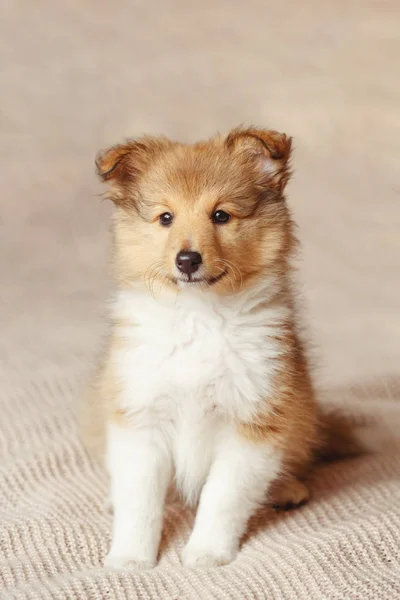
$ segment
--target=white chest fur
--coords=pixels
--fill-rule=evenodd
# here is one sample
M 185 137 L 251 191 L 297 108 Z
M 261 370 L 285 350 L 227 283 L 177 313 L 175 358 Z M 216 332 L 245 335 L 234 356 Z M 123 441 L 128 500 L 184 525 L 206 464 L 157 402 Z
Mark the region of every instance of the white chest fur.
M 225 427 L 235 420 L 249 421 L 269 395 L 272 375 L 276 372 L 280 348 L 276 340 L 280 325 L 287 319 L 289 309 L 280 305 L 266 305 L 263 290 L 257 290 L 239 294 L 233 298 L 221 298 L 209 292 L 186 290 L 176 295 L 155 299 L 146 293 L 136 291 L 119 293 L 113 313 L 121 320 L 132 324 L 123 327 L 120 332 L 125 341 L 123 348 L 114 355 L 115 369 L 122 386 L 121 408 L 127 411 L 134 427 L 155 427 L 163 432 L 173 455 L 178 483 L 188 499 L 196 496 L 205 479 L 215 446 Z

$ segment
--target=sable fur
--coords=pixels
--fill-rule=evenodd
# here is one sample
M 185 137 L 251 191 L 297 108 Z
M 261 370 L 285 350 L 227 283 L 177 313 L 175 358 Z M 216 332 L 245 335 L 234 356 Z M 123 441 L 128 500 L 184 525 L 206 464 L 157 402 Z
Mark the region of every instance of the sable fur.
M 196 502 L 201 493 L 198 522 L 183 558 L 187 565 L 206 566 L 228 563 L 234 556 L 248 518 L 266 494 L 271 504 L 280 506 L 297 505 L 309 499 L 304 479 L 318 454 L 334 439 L 326 418 L 320 415 L 303 346 L 298 334 L 291 279 L 291 260 L 296 244 L 291 217 L 283 193 L 290 176 L 291 138 L 274 131 L 238 128 L 227 135 L 191 145 L 150 137 L 127 141 L 100 154 L 96 162 L 99 175 L 109 186 L 109 196 L 116 206 L 113 228 L 113 267 L 118 299 L 111 315 L 112 330 L 104 359 L 85 399 L 83 414 L 89 445 L 103 447 L 108 429 L 108 463 L 113 487 L 124 488 L 123 460 L 131 451 L 133 464 L 126 471 L 127 491 L 149 484 L 143 475 L 131 476 L 129 469 L 142 468 L 139 439 L 143 432 L 154 431 L 159 446 L 149 467 L 160 502 L 139 497 L 132 510 L 155 522 L 151 536 L 130 514 L 119 491 L 112 491 L 117 507 L 112 549 L 106 563 L 111 567 L 154 565 L 162 519 L 162 504 L 166 486 L 174 471 L 178 487 L 188 502 Z M 171 377 L 166 370 L 165 389 L 180 377 L 173 356 L 176 351 L 190 376 L 180 376 L 185 392 L 180 400 L 169 392 L 143 400 L 148 391 L 146 378 L 140 383 L 142 372 L 149 368 L 149 378 L 157 378 L 157 372 L 151 373 L 151 343 L 156 361 L 160 348 L 152 324 L 164 310 L 166 319 L 176 319 L 176 310 L 182 311 L 182 321 L 197 328 L 215 351 L 216 369 L 222 354 L 228 364 L 236 365 L 221 385 L 206 360 L 197 367 L 190 358 L 191 346 L 204 357 L 208 351 L 195 334 L 186 343 L 185 332 L 179 333 L 180 318 L 163 333 L 164 317 L 160 318 L 160 345 L 171 343 Z M 209 521 L 217 519 L 218 510 L 207 491 L 220 451 L 220 437 L 230 448 L 247 487 L 229 501 L 224 513 L 232 509 L 232 536 L 221 524 L 220 547 L 209 547 L 206 532 Z M 174 260 L 180 250 L 196 250 L 203 256 L 199 284 L 180 279 Z M 214 443 L 216 455 L 198 459 L 191 472 L 190 446 L 184 451 L 193 411 L 199 416 L 193 422 L 193 454 L 199 444 L 205 444 L 205 456 Z M 216 225 L 211 218 L 216 210 L 225 210 L 231 217 L 226 225 Z M 142 541 L 126 539 L 119 518 L 125 513 L 127 525 Z M 174 216 L 171 227 L 161 227 L 159 217 L 167 211 Z M 339 428 L 346 446 L 347 432 L 337 418 L 330 421 Z M 211 516 L 208 522 L 201 505 L 208 503 Z M 190 380 L 194 386 L 193 406 L 190 410 Z M 202 372 L 211 374 L 209 386 L 202 378 Z M 241 453 L 255 463 L 241 464 Z M 114 454 L 121 443 L 126 454 Z M 243 366 L 244 379 L 234 380 Z M 222 480 L 231 476 L 222 466 Z M 144 349 L 149 348 L 150 359 L 143 358 Z M 166 361 L 159 361 L 157 369 L 161 372 Z M 231 379 L 238 382 L 231 388 Z

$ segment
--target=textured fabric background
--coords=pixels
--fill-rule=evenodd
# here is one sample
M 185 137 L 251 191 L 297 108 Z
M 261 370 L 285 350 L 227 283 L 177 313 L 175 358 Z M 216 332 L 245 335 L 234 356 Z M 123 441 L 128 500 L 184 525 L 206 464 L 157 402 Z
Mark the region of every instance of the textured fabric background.
M 288 600 L 393 600 L 400 597 L 400 449 L 397 434 L 400 423 L 400 280 L 400 180 L 400 86 L 398 74 L 400 11 L 396 0 L 336 0 L 218 2 L 154 1 L 6 0 L 1 4 L 0 61 L 0 180 L 0 412 L 0 599 L 245 598 Z M 299 224 L 303 248 L 300 265 L 307 320 L 319 360 L 317 379 L 331 401 L 356 414 L 373 415 L 381 432 L 380 454 L 319 467 L 312 480 L 313 499 L 307 507 L 283 516 L 264 510 L 254 520 L 237 560 L 226 568 L 198 571 L 183 569 L 178 558 L 194 517 L 172 499 L 168 506 L 160 562 L 155 570 L 144 573 L 109 573 L 100 568 L 110 540 L 110 518 L 103 506 L 107 480 L 103 469 L 88 460 L 76 435 L 75 408 L 104 331 L 103 308 L 107 292 L 108 219 L 112 208 L 98 198 L 101 188 L 94 177 L 93 158 L 98 149 L 127 135 L 161 132 L 187 141 L 225 130 L 241 122 L 268 125 L 295 136 L 295 177 L 289 187 L 289 200 Z

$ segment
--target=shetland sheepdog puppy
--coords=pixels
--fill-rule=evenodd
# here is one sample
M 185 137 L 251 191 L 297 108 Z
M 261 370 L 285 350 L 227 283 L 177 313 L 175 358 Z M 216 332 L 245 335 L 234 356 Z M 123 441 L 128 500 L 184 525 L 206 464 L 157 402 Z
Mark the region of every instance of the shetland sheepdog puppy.
M 225 565 L 235 558 L 250 516 L 266 501 L 277 507 L 294 507 L 307 501 L 309 492 L 304 480 L 327 435 L 316 402 L 305 353 L 298 332 L 291 280 L 291 260 L 295 245 L 293 223 L 283 194 L 290 175 L 291 138 L 274 131 L 242 127 L 222 136 L 188 146 L 159 136 L 130 139 L 99 154 L 97 169 L 115 206 L 113 229 L 113 269 L 116 291 L 111 311 L 111 330 L 104 358 L 85 399 L 85 422 L 90 441 L 102 443 L 111 483 L 111 501 L 114 512 L 112 543 L 105 564 L 111 568 L 150 568 L 156 564 L 167 490 L 172 480 L 187 504 L 198 506 L 193 531 L 181 557 L 185 565 L 198 568 Z

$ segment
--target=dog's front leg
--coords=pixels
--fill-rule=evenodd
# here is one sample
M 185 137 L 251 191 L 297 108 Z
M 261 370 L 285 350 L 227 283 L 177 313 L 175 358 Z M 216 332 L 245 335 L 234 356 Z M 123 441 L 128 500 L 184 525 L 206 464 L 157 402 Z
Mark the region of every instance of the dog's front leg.
M 240 540 L 245 531 L 249 519 L 259 505 L 263 503 L 268 486 L 275 478 L 279 472 L 281 464 L 281 453 L 268 442 L 248 440 L 232 430 L 226 433 L 218 447 L 215 460 L 201 494 L 200 501 L 193 531 L 188 543 L 183 552 L 183 561 L 185 565 L 195 567 L 209 567 L 227 564 L 234 559 L 238 549 Z
M 138 429 L 119 424 L 110 424 L 108 428 L 107 447 L 107 462 L 111 480 L 111 500 L 114 511 L 114 518 L 111 549 L 105 560 L 105 566 L 111 568 L 126 568 L 141 569 L 153 567 L 156 562 L 162 527 L 165 498 L 171 475 L 171 458 L 163 433 L 150 427 Z

